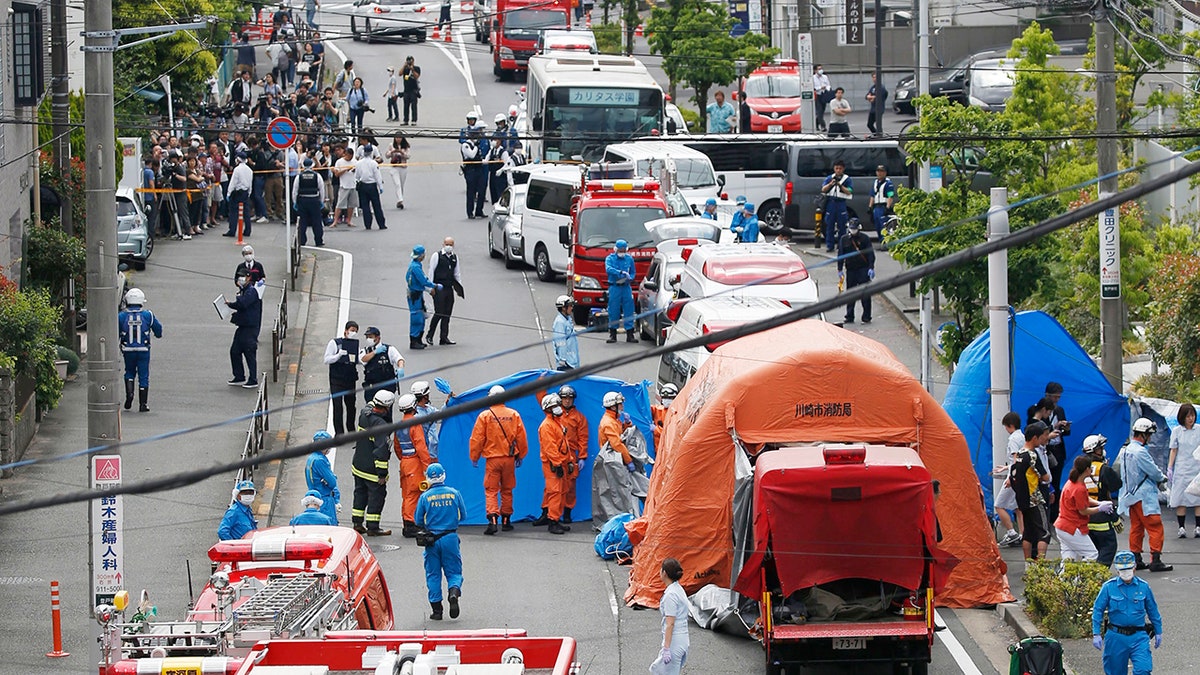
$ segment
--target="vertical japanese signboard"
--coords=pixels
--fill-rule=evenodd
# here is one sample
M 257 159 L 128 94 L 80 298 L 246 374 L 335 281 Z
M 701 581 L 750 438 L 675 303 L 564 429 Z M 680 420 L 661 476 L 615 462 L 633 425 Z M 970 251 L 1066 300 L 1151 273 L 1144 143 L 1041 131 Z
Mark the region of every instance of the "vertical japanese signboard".
M 840 32 L 845 39 L 838 41 L 844 45 L 865 45 L 864 22 L 864 5 L 863 0 L 844 0 L 844 23 Z
M 93 606 L 112 603 L 114 594 L 123 588 L 123 520 L 121 495 L 94 499 L 91 502 Z M 117 455 L 97 455 L 92 458 L 91 485 L 92 490 L 103 490 L 119 486 L 122 482 L 121 457 Z
M 1100 280 L 1101 299 L 1117 299 L 1121 298 L 1120 277 L 1120 244 L 1119 217 L 1117 208 L 1110 208 L 1099 214 Z M 1111 193 L 1100 193 L 1101 200 L 1111 195 Z

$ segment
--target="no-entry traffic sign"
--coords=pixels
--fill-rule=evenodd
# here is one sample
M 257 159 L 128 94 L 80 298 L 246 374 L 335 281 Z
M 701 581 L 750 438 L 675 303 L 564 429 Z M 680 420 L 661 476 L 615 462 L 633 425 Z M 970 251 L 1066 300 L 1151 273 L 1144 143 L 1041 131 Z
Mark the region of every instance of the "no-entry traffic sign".
M 276 117 L 268 124 L 267 131 L 267 139 L 269 144 L 275 148 L 280 149 L 286 149 L 292 146 L 296 140 L 296 127 L 294 122 L 290 119 L 286 117 Z

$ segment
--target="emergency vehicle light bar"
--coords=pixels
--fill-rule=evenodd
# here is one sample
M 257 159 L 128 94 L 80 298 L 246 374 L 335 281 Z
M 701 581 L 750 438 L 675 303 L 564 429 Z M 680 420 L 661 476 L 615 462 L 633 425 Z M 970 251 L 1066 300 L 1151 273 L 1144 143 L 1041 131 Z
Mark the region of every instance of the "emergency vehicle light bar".
M 656 191 L 661 187 L 657 181 L 640 179 L 638 180 L 615 180 L 607 179 L 605 180 L 592 180 L 587 182 L 587 189 L 590 191 L 597 191 L 602 190 L 620 192 L 630 192 L 634 191 L 651 192 Z
M 333 546 L 329 541 L 308 539 L 284 538 L 265 538 L 267 539 L 224 541 L 218 542 L 209 549 L 208 556 L 214 562 L 226 562 L 231 563 L 277 561 L 317 560 L 329 558 L 333 552 Z
M 828 465 L 865 464 L 866 446 L 842 446 L 840 447 L 827 447 L 823 448 L 823 455 L 824 461 Z

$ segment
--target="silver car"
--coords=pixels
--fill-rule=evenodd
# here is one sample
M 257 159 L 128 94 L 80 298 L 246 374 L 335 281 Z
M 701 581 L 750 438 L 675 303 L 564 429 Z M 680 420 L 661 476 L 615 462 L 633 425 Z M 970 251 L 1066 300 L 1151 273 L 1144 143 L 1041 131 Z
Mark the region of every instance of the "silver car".
M 489 252 L 492 258 L 504 258 L 506 269 L 517 269 L 523 265 L 523 239 L 522 224 L 527 188 L 527 184 L 516 184 L 507 188 L 493 208 L 488 225 Z
M 141 198 L 130 187 L 121 187 L 116 190 L 116 202 L 118 233 L 118 254 L 120 259 L 129 263 L 137 270 L 145 270 L 146 262 L 153 250 L 154 240 L 149 226 L 149 222 L 141 203 Z
M 718 241 L 724 230 L 715 221 L 686 216 L 656 220 L 646 223 L 646 227 L 656 242 L 656 251 L 646 275 L 640 284 L 635 299 L 636 310 L 638 315 L 657 310 L 653 315 L 639 319 L 639 329 L 642 335 L 660 345 L 664 343 L 666 331 L 672 323 L 665 311 L 676 298 L 680 275 L 686 262 L 685 251 Z
M 417 42 L 425 42 L 428 24 L 432 21 L 426 6 L 419 0 L 356 0 L 351 11 L 350 28 L 352 39 L 369 42 L 385 36 L 411 37 Z

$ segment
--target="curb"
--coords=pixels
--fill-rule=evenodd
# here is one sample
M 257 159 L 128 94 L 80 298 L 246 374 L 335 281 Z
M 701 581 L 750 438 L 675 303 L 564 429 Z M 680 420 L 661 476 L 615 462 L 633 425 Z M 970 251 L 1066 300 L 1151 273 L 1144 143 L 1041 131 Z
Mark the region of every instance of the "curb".
M 1021 604 L 1016 602 L 1004 603 L 996 605 L 995 610 L 1000 619 L 1014 631 L 1018 641 L 1043 634 L 1026 614 Z M 1064 655 L 1063 667 L 1066 674 L 1073 675 L 1077 672 L 1071 666 Z

